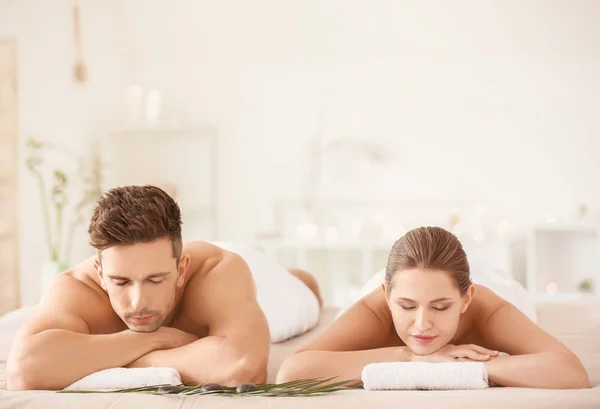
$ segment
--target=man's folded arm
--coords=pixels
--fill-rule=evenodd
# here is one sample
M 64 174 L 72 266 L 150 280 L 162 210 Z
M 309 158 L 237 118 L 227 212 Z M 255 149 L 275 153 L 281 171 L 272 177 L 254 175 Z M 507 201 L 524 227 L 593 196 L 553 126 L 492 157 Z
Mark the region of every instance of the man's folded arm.
M 188 316 L 197 317 L 198 325 L 205 323 L 209 328 L 208 336 L 176 349 L 154 351 L 132 363 L 129 367 L 172 367 L 178 370 L 185 384 L 194 384 L 217 383 L 230 386 L 245 382 L 265 383 L 270 341 L 269 329 L 265 316 L 256 299 L 256 290 L 254 280 L 246 262 L 240 256 L 227 252 L 224 257 L 205 278 L 198 277 L 189 284 L 184 299 L 184 306 Z
M 112 334 L 91 335 L 88 324 L 81 316 L 81 312 L 93 310 L 97 294 L 84 284 L 67 275 L 61 275 L 55 282 L 40 304 L 37 315 L 19 331 L 15 339 L 7 361 L 8 388 L 14 390 L 36 389 L 51 390 L 61 389 L 94 372 L 113 367 L 124 366 L 151 351 L 168 345 L 168 340 L 164 333 L 143 334 L 127 330 Z

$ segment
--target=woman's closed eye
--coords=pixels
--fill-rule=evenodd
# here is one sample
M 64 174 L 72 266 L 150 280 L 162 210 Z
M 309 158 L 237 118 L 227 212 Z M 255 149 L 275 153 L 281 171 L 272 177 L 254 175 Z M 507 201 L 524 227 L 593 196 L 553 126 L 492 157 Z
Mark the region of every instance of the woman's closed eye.
M 432 308 L 437 311 L 444 311 L 448 309 L 450 307 L 448 306 L 434 306 L 430 308 Z M 416 309 L 416 306 L 402 305 L 399 306 L 404 310 L 412 310 Z

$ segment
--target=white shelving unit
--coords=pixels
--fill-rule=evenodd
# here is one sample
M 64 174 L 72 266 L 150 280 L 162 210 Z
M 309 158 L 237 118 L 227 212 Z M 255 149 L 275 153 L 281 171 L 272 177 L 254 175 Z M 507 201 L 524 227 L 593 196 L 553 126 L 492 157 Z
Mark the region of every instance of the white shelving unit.
M 538 303 L 553 302 L 565 302 L 579 299 L 591 294 L 597 294 L 597 287 L 600 283 L 600 230 L 598 226 L 578 224 L 569 225 L 559 224 L 549 224 L 535 227 L 531 230 L 528 241 L 527 289 Z M 590 293 L 581 292 L 578 287 L 583 280 L 592 280 L 594 290 Z
M 382 263 L 382 258 L 380 253 L 385 253 L 385 259 L 388 253 L 392 248 L 393 242 L 377 241 L 379 242 L 358 241 L 336 242 L 332 243 L 321 240 L 310 241 L 312 242 L 290 241 L 284 241 L 280 243 L 263 243 L 258 245 L 264 250 L 266 254 L 274 259 L 281 259 L 284 252 L 291 253 L 293 262 L 295 267 L 303 269 L 310 269 L 310 253 L 315 252 L 326 252 L 332 254 L 336 252 L 352 252 L 360 256 L 360 278 L 366 281 L 375 272 L 374 268 L 384 268 L 386 260 Z
M 254 246 L 271 258 L 287 268 L 292 267 L 306 270 L 315 275 L 320 286 L 325 305 L 339 307 L 345 304 L 372 275 L 385 267 L 388 254 L 394 242 L 376 241 L 341 241 L 331 242 L 317 239 L 309 241 L 294 241 L 290 240 L 276 241 L 258 241 Z

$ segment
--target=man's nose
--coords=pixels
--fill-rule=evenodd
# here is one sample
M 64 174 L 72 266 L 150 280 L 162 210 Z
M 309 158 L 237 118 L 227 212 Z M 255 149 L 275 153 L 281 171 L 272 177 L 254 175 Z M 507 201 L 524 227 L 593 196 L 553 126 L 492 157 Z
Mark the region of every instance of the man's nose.
M 146 296 L 144 291 L 141 285 L 133 285 L 130 296 L 131 304 L 134 311 L 138 311 L 143 310 L 146 306 Z

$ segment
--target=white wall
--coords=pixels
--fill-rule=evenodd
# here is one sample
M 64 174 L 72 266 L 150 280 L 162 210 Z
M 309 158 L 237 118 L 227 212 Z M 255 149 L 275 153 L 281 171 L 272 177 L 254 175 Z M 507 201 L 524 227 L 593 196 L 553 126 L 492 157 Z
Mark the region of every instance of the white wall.
M 569 212 L 580 202 L 600 209 L 600 191 L 595 180 L 600 171 L 600 125 L 596 119 L 600 92 L 600 3 L 595 1 L 420 2 L 404 1 L 235 1 L 81 0 L 85 58 L 90 66 L 90 83 L 82 89 L 71 81 L 73 53 L 69 0 L 0 0 L 0 36 L 18 36 L 20 61 L 19 84 L 21 137 L 33 135 L 55 138 L 77 145 L 117 125 L 124 86 L 133 83 L 158 89 L 192 122 L 209 122 L 218 128 L 221 145 L 221 239 L 250 240 L 256 231 L 270 228 L 274 200 L 298 195 L 304 179 L 309 140 L 318 132 L 317 121 L 325 115 L 328 125 L 356 135 L 387 140 L 395 149 L 397 161 L 380 182 L 356 188 L 383 199 L 467 200 L 488 204 L 509 219 L 524 225 L 549 213 Z M 46 254 L 40 231 L 41 221 L 34 181 L 22 171 L 21 253 L 24 283 L 34 279 Z M 23 303 L 34 303 L 37 293 L 24 285 Z M 88 254 L 82 229 L 77 256 Z
M 94 81 L 86 88 L 80 88 L 73 83 L 73 46 L 70 1 L 39 1 L 1 0 L 0 5 L 0 36 L 16 37 L 18 42 L 18 87 L 20 136 L 23 141 L 32 136 L 66 144 L 75 149 L 83 149 L 100 124 L 105 125 L 114 114 L 111 107 L 123 76 L 124 66 L 119 54 L 118 43 L 111 31 L 106 29 L 111 20 L 110 11 L 99 2 L 86 2 L 86 40 L 93 44 L 93 52 L 87 53 Z M 38 190 L 34 180 L 24 167 L 24 148 L 20 153 L 22 166 L 20 175 L 21 187 L 21 215 L 20 222 L 22 289 L 22 303 L 29 304 L 36 301 L 38 281 L 36 277 L 43 261 L 49 257 L 42 229 L 42 220 Z M 81 234 L 74 253 L 80 257 L 87 252 L 86 238 Z

